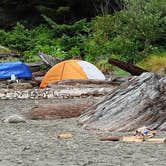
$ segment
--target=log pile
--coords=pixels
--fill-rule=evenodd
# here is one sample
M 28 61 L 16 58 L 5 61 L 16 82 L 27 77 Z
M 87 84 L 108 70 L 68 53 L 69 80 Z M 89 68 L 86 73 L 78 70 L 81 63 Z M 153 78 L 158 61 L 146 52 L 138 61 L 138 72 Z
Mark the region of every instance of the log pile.
M 166 130 L 166 75 L 162 76 L 156 75 L 153 73 L 142 73 L 139 77 L 135 77 L 129 81 L 123 84 L 112 91 L 96 104 L 86 110 L 88 111 L 82 115 L 79 120 L 79 124 L 83 125 L 84 128 L 89 129 L 96 129 L 112 131 L 132 131 L 140 127 L 145 126 L 153 129 Z

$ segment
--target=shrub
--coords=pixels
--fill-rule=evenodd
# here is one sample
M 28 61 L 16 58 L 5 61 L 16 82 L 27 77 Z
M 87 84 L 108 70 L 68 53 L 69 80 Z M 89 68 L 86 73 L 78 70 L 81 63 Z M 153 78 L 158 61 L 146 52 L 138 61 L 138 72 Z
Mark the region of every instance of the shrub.
M 151 55 L 144 59 L 140 62 L 138 63 L 138 67 L 139 66 L 149 71 L 151 71 L 157 73 L 162 74 L 166 73 L 166 52 L 158 55 Z

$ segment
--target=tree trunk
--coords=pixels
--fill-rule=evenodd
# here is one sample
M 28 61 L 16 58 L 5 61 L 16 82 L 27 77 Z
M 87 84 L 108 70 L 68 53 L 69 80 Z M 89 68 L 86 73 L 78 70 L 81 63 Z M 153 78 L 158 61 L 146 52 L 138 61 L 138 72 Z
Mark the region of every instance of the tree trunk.
M 144 73 L 138 77 L 135 77 L 128 82 L 125 83 L 113 90 L 107 95 L 106 95 L 104 99 L 91 107 L 80 117 L 79 122 L 81 124 L 88 129 L 97 129 L 113 131 L 132 131 L 140 127 L 145 126 L 155 129 L 166 130 L 166 75 L 162 76 L 156 75 L 152 73 Z

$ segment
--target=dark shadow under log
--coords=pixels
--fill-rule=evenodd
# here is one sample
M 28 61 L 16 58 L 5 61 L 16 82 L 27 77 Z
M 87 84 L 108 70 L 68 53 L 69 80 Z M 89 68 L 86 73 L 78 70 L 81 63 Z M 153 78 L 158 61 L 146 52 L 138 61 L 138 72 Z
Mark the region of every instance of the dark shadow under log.
M 87 129 L 96 129 L 114 131 L 132 131 L 140 127 L 145 126 L 149 127 L 153 129 L 166 130 L 166 75 L 162 76 L 156 75 L 152 73 L 142 73 L 139 77 L 135 77 L 129 81 L 125 83 L 113 90 L 103 99 L 96 104 L 91 107 L 81 116 L 79 120 L 79 124 L 83 125 Z

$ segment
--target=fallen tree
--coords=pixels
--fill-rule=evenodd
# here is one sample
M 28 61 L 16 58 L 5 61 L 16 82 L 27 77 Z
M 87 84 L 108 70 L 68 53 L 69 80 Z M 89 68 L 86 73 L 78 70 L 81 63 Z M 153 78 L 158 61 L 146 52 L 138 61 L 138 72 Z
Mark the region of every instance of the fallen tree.
M 113 90 L 100 101 L 96 104 L 91 107 L 81 116 L 79 120 L 79 124 L 83 125 L 87 129 L 97 129 L 113 131 L 131 131 L 143 126 L 149 127 L 153 129 L 166 130 L 166 75 L 164 76 L 155 75 L 154 73 L 144 73 L 138 77 L 135 77 L 129 81 L 125 83 Z
M 118 67 L 122 69 L 123 70 L 127 71 L 128 72 L 132 75 L 134 75 L 138 76 L 144 72 L 148 72 L 148 71 L 141 68 L 132 64 L 133 63 L 124 62 L 116 59 L 110 58 L 108 61 L 109 63 Z

